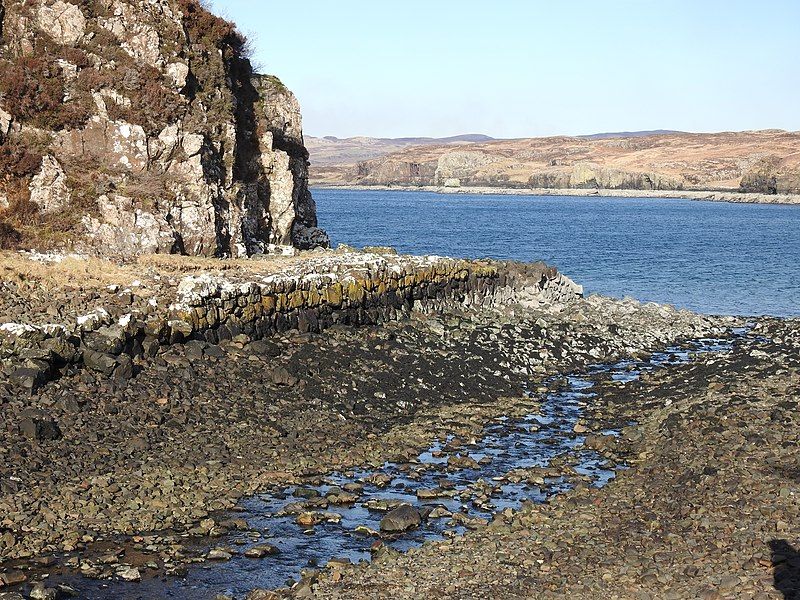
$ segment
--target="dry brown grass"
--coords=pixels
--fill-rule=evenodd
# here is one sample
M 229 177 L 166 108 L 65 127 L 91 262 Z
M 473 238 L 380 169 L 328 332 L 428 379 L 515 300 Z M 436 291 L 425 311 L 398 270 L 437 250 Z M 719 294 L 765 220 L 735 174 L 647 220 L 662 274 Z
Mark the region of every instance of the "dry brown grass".
M 154 281 L 156 275 L 179 278 L 190 274 L 209 273 L 226 273 L 230 275 L 261 275 L 278 272 L 283 268 L 304 259 L 300 257 L 276 256 L 257 261 L 246 259 L 221 259 L 172 255 L 146 255 L 125 263 L 121 263 L 100 258 L 66 258 L 58 263 L 43 263 L 32 260 L 16 252 L 0 250 L 0 281 L 11 281 L 28 286 L 35 286 L 47 289 L 72 288 L 80 287 L 86 290 L 105 288 L 112 285 L 128 286 L 135 280 L 139 280 L 147 287 L 148 282 Z
M 3 251 L 0 255 L 0 280 L 11 281 L 28 286 L 33 286 L 49 289 L 82 287 L 90 289 L 106 287 L 110 285 L 128 283 L 137 278 L 138 272 L 134 267 L 118 265 L 106 260 L 91 258 L 87 259 L 65 258 L 61 263 L 39 263 L 15 252 Z

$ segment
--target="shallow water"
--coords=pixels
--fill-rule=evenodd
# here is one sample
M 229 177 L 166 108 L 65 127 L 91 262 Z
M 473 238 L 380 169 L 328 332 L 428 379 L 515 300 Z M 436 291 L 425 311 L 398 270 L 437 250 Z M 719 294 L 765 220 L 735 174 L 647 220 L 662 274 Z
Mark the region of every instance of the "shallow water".
M 355 245 L 388 245 L 408 253 L 427 253 L 470 258 L 486 257 L 527 261 L 542 260 L 555 265 L 591 292 L 672 304 L 710 314 L 798 316 L 800 307 L 800 206 L 740 204 L 669 199 L 527 196 L 442 195 L 429 192 L 318 190 L 314 190 L 320 225 L 328 231 L 334 242 Z
M 337 522 L 325 522 L 312 527 L 297 525 L 295 514 L 284 514 L 286 506 L 303 500 L 293 486 L 243 500 L 239 511 L 229 516 L 246 519 L 251 531 L 231 533 L 222 538 L 199 540 L 192 546 L 199 556 L 212 547 L 229 546 L 238 553 L 228 562 L 208 562 L 191 565 L 184 576 L 150 579 L 134 584 L 117 581 L 96 581 L 73 576 L 52 576 L 49 585 L 64 582 L 78 590 L 81 597 L 97 599 L 212 598 L 220 592 L 240 596 L 255 588 L 280 588 L 306 568 L 325 565 L 330 559 L 370 560 L 370 547 L 378 537 L 355 532 L 360 525 L 378 531 L 384 512 L 369 509 L 370 502 L 391 499 L 406 502 L 421 510 L 440 506 L 455 514 L 488 519 L 505 508 L 519 508 L 524 501 L 541 502 L 574 486 L 579 480 L 598 488 L 609 482 L 624 465 L 610 463 L 596 452 L 582 448 L 585 437 L 573 431 L 585 408 L 597 394 L 596 381 L 608 378 L 625 383 L 637 380 L 642 372 L 688 361 L 692 352 L 717 352 L 729 349 L 732 341 L 702 340 L 654 354 L 646 361 L 623 360 L 616 363 L 591 366 L 585 373 L 547 380 L 547 392 L 529 395 L 541 404 L 539 410 L 521 417 L 500 417 L 487 424 L 481 436 L 468 445 L 453 444 L 452 439 L 440 440 L 409 463 L 386 463 L 382 468 L 331 474 L 303 488 L 312 489 L 324 496 L 332 487 L 357 482 L 365 485 L 356 503 L 319 509 L 336 515 Z M 420 527 L 404 534 L 383 538 L 384 543 L 403 551 L 426 541 L 465 531 L 463 525 L 446 517 L 425 519 Z M 576 475 L 548 476 L 534 483 L 524 477 L 518 484 L 503 477 L 514 470 L 548 466 L 567 455 Z M 281 553 L 261 559 L 243 557 L 245 548 L 266 543 L 274 544 Z M 454 471 L 447 468 L 447 459 L 458 454 L 481 462 L 476 466 Z M 418 500 L 416 490 L 440 488 L 452 489 L 453 497 Z M 377 474 L 385 475 L 389 482 L 381 487 L 372 478 Z M 610 435 L 618 435 L 618 431 L 605 431 Z M 483 496 L 470 492 L 483 491 Z

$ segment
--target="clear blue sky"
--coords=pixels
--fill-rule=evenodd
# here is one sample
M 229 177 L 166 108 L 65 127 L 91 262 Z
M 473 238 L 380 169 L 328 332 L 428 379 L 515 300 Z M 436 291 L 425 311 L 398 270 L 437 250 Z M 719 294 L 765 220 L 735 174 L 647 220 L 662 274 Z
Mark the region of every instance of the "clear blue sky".
M 475 132 L 503 138 L 650 129 L 709 131 L 773 128 L 800 130 L 800 0 L 260 0 L 211 0 L 214 11 L 235 21 L 256 43 L 254 62 L 264 71 L 279 76 L 297 95 L 303 108 L 305 131 L 309 135 L 366 136 L 442 136 Z

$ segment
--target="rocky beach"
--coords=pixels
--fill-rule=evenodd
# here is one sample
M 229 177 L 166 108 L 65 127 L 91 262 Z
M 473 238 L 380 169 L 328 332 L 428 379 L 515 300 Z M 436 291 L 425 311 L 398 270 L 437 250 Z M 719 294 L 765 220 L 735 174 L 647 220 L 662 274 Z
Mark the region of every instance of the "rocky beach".
M 514 597 L 586 597 L 613 589 L 618 597 L 776 597 L 796 584 L 798 502 L 797 457 L 797 321 L 706 317 L 660 305 L 581 296 L 579 287 L 545 266 L 405 257 L 374 252 L 329 252 L 216 266 L 176 262 L 147 269 L 107 265 L 101 272 L 132 281 L 47 291 L 63 312 L 58 319 L 37 294 L 36 276 L 58 281 L 86 259 L 15 256 L 15 294 L 4 295 L 2 330 L 17 343 L 4 346 L 2 401 L 2 567 L 6 597 L 159 597 L 200 565 L 226 565 L 229 580 L 181 593 L 182 597 Z M 489 425 L 512 429 L 510 418 L 541 414 L 547 390 L 563 390 L 566 376 L 585 376 L 594 391 L 580 400 L 574 424 L 545 438 L 573 440 L 540 467 L 485 459 L 479 485 L 451 488 L 461 471 L 478 468 L 481 433 Z M 374 562 L 357 566 L 331 548 L 324 560 L 310 561 L 270 529 L 287 509 L 295 535 L 311 538 L 361 504 L 401 524 L 362 526 Z M 266 301 L 282 274 L 293 282 L 323 280 L 314 321 L 306 306 L 314 292 Z M 293 558 L 292 582 L 263 587 L 243 562 L 269 573 L 270 561 Z M 378 290 L 385 272 L 411 276 L 393 315 Z M 274 311 L 248 323 L 235 291 L 256 290 Z M 249 499 L 264 496 L 289 499 L 259 527 Z M 214 326 L 191 321 L 186 306 L 216 303 L 221 317 Z M 406 535 L 433 527 L 432 509 L 448 519 L 399 555 L 393 547 Z M 445 460 L 442 475 L 424 476 L 432 467 L 419 459 L 430 448 Z M 584 469 L 588 450 L 609 474 L 597 481 Z M 75 347 L 69 361 L 54 356 L 53 339 Z M 653 357 L 670 346 L 681 352 L 651 371 Z M 327 295 L 341 279 L 354 283 L 340 300 Z M 505 484 L 528 481 L 507 505 Z M 713 351 L 698 351 L 692 340 L 719 339 Z M 159 322 L 168 323 L 161 338 L 141 337 Z M 356 524 L 334 534 L 339 541 L 356 535 Z M 45 369 L 34 348 L 47 348 L 51 362 Z M 60 295 L 81 299 L 69 313 Z M 69 334 L 53 337 L 54 323 L 58 320 Z M 595 366 L 617 364 L 614 377 Z M 368 496 L 377 481 L 385 496 Z M 385 474 L 387 460 L 399 471 Z

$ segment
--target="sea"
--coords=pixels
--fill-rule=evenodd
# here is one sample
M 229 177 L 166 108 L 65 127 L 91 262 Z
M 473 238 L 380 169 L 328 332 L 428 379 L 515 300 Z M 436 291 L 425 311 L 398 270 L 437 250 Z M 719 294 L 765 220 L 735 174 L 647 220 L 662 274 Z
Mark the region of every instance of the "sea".
M 389 246 L 402 253 L 528 261 L 545 261 L 584 286 L 585 292 L 666 303 L 706 314 L 800 316 L 800 206 L 731 203 L 657 198 L 575 197 L 448 194 L 420 191 L 313 189 L 320 226 L 328 231 L 334 245 Z

